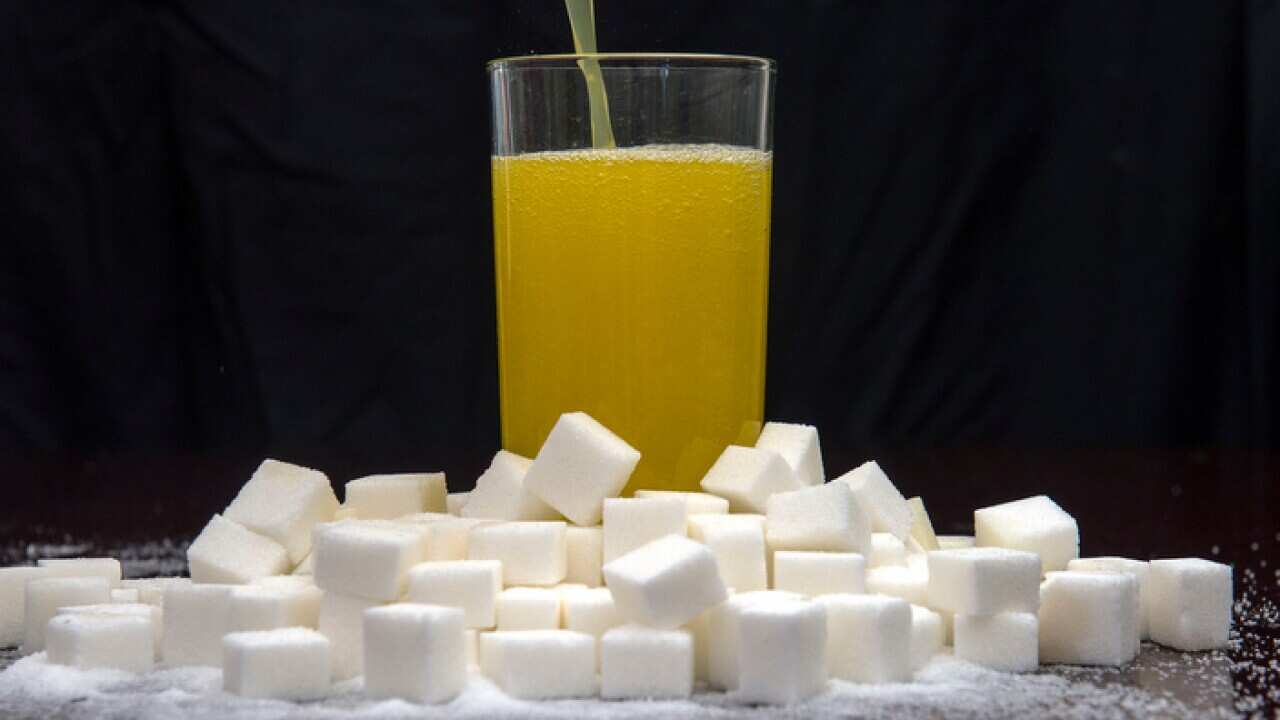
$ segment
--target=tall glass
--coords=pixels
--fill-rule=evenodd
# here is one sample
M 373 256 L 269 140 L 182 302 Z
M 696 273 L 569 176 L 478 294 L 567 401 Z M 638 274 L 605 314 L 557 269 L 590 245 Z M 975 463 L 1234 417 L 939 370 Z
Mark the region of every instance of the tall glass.
M 702 476 L 728 444 L 754 444 L 763 420 L 772 162 L 773 62 L 762 58 L 697 55 L 600 54 L 520 57 L 490 62 L 493 142 L 492 171 L 503 445 L 508 450 L 532 457 L 562 412 L 585 410 L 639 450 L 643 456 L 629 487 L 696 490 Z M 594 146 L 585 70 L 597 72 L 605 87 L 614 148 L 598 130 Z

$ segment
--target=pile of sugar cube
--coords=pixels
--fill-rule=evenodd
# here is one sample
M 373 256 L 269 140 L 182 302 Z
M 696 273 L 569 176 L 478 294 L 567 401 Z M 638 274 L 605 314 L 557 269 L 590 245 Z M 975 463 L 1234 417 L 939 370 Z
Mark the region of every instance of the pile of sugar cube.
M 620 498 L 641 454 L 589 415 L 579 412 L 561 416 L 533 460 L 500 450 L 469 493 L 448 494 L 443 473 L 373 475 L 348 482 L 342 505 L 320 471 L 268 459 L 188 548 L 190 578 L 121 579 L 121 563 L 109 558 L 43 559 L 36 567 L 0 568 L 0 647 L 21 643 L 24 654 L 44 652 L 47 663 L 145 673 L 157 666 L 220 666 L 225 690 L 246 697 L 309 700 L 329 695 L 333 684 L 362 676 L 366 695 L 428 703 L 449 702 L 477 672 L 515 698 L 681 698 L 702 686 L 747 704 L 788 704 L 821 692 L 832 678 L 855 683 L 904 683 L 944 648 L 963 660 L 1008 672 L 1029 672 L 1042 663 L 1124 666 L 1135 658 L 1144 639 L 1188 652 L 1227 645 L 1232 606 L 1231 567 L 1199 559 L 1079 558 L 1079 531 L 1074 518 L 1045 495 L 975 510 L 973 536 L 936 536 L 921 498 L 905 498 L 878 464 L 870 461 L 827 483 L 815 427 L 767 422 L 754 447 L 728 446 L 700 482 L 704 492 L 637 491 L 633 498 Z

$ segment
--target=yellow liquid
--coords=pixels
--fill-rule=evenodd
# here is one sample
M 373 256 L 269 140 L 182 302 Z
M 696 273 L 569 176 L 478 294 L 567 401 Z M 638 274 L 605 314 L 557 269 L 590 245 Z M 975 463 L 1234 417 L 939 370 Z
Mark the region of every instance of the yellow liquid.
M 526 456 L 534 456 L 561 412 L 585 410 L 643 453 L 629 488 L 693 489 L 727 444 L 754 444 L 763 419 L 771 180 L 770 153 L 709 144 L 538 153 L 492 159 L 503 447 Z

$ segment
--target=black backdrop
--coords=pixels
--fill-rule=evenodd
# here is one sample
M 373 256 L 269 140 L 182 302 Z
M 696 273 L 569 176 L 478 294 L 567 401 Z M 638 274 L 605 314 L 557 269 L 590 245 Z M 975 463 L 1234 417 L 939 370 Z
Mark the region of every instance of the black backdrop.
M 825 445 L 856 455 L 890 447 L 1125 447 L 1276 446 L 1280 437 L 1280 235 L 1280 11 L 1272 2 L 634 2 L 598 0 L 603 49 L 737 52 L 775 57 L 779 63 L 767 415 L 819 424 Z M 568 26 L 559 0 L 511 2 L 187 2 L 11 0 L 0 4 L 0 253 L 0 448 L 9 453 L 267 453 L 355 472 L 443 466 L 465 488 L 498 444 L 485 60 L 497 55 L 569 50 Z

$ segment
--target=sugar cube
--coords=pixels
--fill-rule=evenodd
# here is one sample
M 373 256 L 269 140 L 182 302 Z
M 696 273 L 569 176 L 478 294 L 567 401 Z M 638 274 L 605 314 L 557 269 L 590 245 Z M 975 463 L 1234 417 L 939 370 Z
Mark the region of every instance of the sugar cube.
M 975 547 L 975 540 L 973 536 L 959 535 L 937 535 L 939 549 L 946 550 L 968 548 Z
M 25 630 L 25 608 L 26 584 L 31 580 L 53 577 L 47 568 L 31 567 L 9 567 L 0 569 L 0 648 L 19 646 L 23 641 Z
M 468 559 L 468 544 L 471 531 L 477 527 L 500 524 L 496 521 L 487 519 L 457 517 L 440 513 L 419 513 L 398 518 L 395 522 L 419 527 L 427 536 L 427 548 L 425 561 L 448 561 Z
M 46 630 L 47 658 L 50 663 L 86 669 L 105 668 L 137 673 L 149 672 L 154 664 L 155 655 L 153 626 L 148 618 L 128 615 L 84 614 L 60 614 L 49 620 Z
M 1038 622 L 1036 614 L 1023 612 L 1010 612 L 990 615 L 977 615 L 955 614 L 954 619 L 954 654 L 958 658 L 996 670 L 1008 672 L 1029 672 L 1038 668 L 1039 658 Z
M 134 589 L 112 589 L 109 594 L 110 602 L 114 604 L 136 604 L 140 603 L 138 590 Z
M 168 588 L 176 586 L 187 586 L 192 584 L 190 578 L 178 577 L 157 577 L 151 578 L 123 579 L 121 583 L 122 588 L 129 589 L 136 589 L 138 593 L 138 601 L 145 604 L 156 606 L 162 606 L 165 592 Z
M 370 475 L 352 480 L 346 484 L 344 507 L 351 508 L 360 519 L 394 519 L 408 514 L 422 512 L 446 512 L 446 478 L 443 472 Z
M 90 605 L 70 606 L 61 608 L 56 611 L 55 617 L 63 615 L 89 615 L 115 617 L 128 617 L 141 619 L 148 623 L 152 637 L 152 653 L 155 659 L 161 658 L 163 630 L 163 613 L 160 607 L 139 603 L 113 603 L 103 605 Z
M 531 460 L 505 450 L 499 450 L 489 466 L 477 480 L 475 487 L 460 514 L 467 517 L 515 521 L 561 520 L 559 513 L 526 488 L 524 482 Z
M 38 566 L 49 570 L 52 577 L 101 577 L 107 580 L 110 587 L 114 589 L 121 587 L 122 577 L 122 569 L 119 560 L 112 558 L 51 558 L 38 560 Z
M 700 482 L 701 488 L 708 493 L 727 499 L 733 512 L 748 513 L 765 513 L 768 498 L 776 493 L 797 490 L 805 486 L 796 478 L 795 473 L 779 453 L 772 450 L 729 445 L 721 454 Z
M 470 491 L 460 492 L 448 493 L 446 496 L 446 510 L 449 515 L 460 516 L 462 510 L 469 499 Z
M 903 599 L 909 603 L 927 605 L 928 601 L 929 574 L 925 571 L 907 566 L 884 566 L 870 569 L 866 573 L 865 583 L 867 592 Z
M 603 527 L 591 527 L 569 526 L 566 530 L 566 582 L 580 583 L 589 587 L 599 587 L 602 582 L 601 568 L 603 561 Z
M 914 518 L 912 511 L 901 493 L 875 461 L 869 461 L 837 478 L 837 482 L 845 483 L 853 493 L 858 504 L 869 517 L 872 531 L 890 533 L 904 541 L 909 537 Z
M 288 554 L 283 546 L 269 538 L 252 531 L 216 513 L 188 549 L 187 554 L 191 577 L 195 583 L 224 584 L 246 584 L 256 578 L 286 572 L 290 567 Z
M 802 485 L 809 486 L 819 485 L 825 483 L 825 478 L 818 432 L 815 426 L 775 422 L 769 422 L 764 425 L 754 447 L 778 452 L 793 470 L 797 479 Z
M 679 535 L 668 535 L 631 552 L 604 566 L 603 575 L 621 615 L 632 623 L 665 629 L 674 629 L 687 623 L 703 611 L 725 599 L 727 592 L 719 573 L 715 555 L 705 546 Z
M 493 628 L 497 622 L 496 611 L 496 600 L 502 589 L 502 563 L 495 560 L 473 560 L 469 561 L 437 561 L 418 564 L 409 571 L 407 596 L 408 602 L 461 608 L 464 612 L 464 621 L 467 628 Z
M 384 606 L 383 602 L 327 592 L 322 596 L 318 621 L 318 630 L 331 642 L 331 654 L 332 676 L 334 680 L 345 680 L 362 674 L 364 654 L 363 625 L 363 614 L 369 609 Z
M 775 591 L 755 591 L 730 595 L 725 601 L 711 608 L 696 619 L 695 624 L 705 622 L 706 671 L 705 678 L 712 687 L 724 690 L 733 690 L 738 687 L 740 660 L 742 651 L 739 622 L 742 609 L 757 604 L 775 602 L 786 602 L 802 600 L 802 596 L 795 593 Z
M 513 587 L 501 591 L 497 597 L 496 606 L 497 626 L 499 630 L 509 631 L 524 630 L 552 630 L 560 628 L 560 592 L 553 588 Z
M 906 566 L 907 558 L 907 549 L 905 544 L 891 533 L 871 533 L 871 541 L 867 561 L 868 567 L 872 568 L 884 566 Z
M 331 645 L 327 638 L 314 630 L 303 628 L 286 628 L 273 630 L 230 633 L 223 638 L 223 687 L 229 693 L 245 697 L 300 701 L 317 699 L 327 695 L 330 685 Z
M 1055 571 L 1048 574 L 1041 588 L 1041 602 L 1038 616 L 1039 626 L 1039 661 L 1045 663 L 1060 663 L 1086 665 L 1123 665 L 1133 660 L 1139 651 L 1138 608 L 1138 591 L 1136 579 L 1125 573 L 1098 573 L 1071 571 Z
M 665 699 L 689 697 L 692 693 L 694 678 L 694 662 L 693 639 L 687 629 L 663 630 L 630 625 L 611 629 L 604 634 L 600 642 L 601 666 L 601 697 L 607 699 Z
M 56 614 L 58 609 L 70 606 L 108 604 L 110 586 L 106 578 L 99 577 L 51 577 L 29 580 L 25 586 L 24 609 L 25 628 L 22 653 L 28 655 L 45 650 L 45 634 L 48 623 Z
M 955 613 L 988 615 L 1003 612 L 1035 612 L 1039 609 L 1041 565 L 1039 557 L 1033 553 L 1002 548 L 983 547 L 965 549 L 933 551 L 928 554 L 928 577 L 927 604 L 931 607 L 945 609 Z
M 371 609 L 364 613 L 364 685 L 366 693 L 375 698 L 400 698 L 419 703 L 440 703 L 449 701 L 458 695 L 467 683 L 467 654 L 463 612 L 460 608 L 408 603 Z
M 525 487 L 575 524 L 589 526 L 600 524 L 603 499 L 619 496 L 641 457 L 640 453 L 603 425 L 584 412 L 574 412 L 561 415 L 534 459 L 525 476 Z
M 686 517 L 685 504 L 680 500 L 669 498 L 610 498 L 603 501 L 603 562 L 608 563 L 654 540 L 670 534 L 686 535 Z
M 919 545 L 920 550 L 924 552 L 941 549 L 930 518 L 925 508 L 922 498 L 918 497 L 907 498 L 907 504 L 913 514 L 913 522 L 909 536 Z
M 583 633 L 599 638 L 608 630 L 622 625 L 623 621 L 617 610 L 612 594 L 607 588 L 588 588 L 580 590 L 572 590 L 561 594 L 562 625 L 565 629 Z
M 774 554 L 774 588 L 814 597 L 827 594 L 860 594 L 866 592 L 865 579 L 865 562 L 863 556 L 855 553 L 818 552 L 808 551 L 779 551 Z
M 268 458 L 260 465 L 223 514 L 226 519 L 237 523 L 284 546 L 292 563 L 300 563 L 310 550 L 312 539 L 311 530 L 314 525 L 331 520 L 340 505 L 325 473 Z
M 729 510 L 729 502 L 724 498 L 707 493 L 699 492 L 648 490 L 643 489 L 634 491 L 634 498 L 667 498 L 681 500 L 685 505 L 686 515 L 691 516 L 695 514 L 727 514 Z
M 165 590 L 163 605 L 162 657 L 168 666 L 222 666 L 222 637 L 231 631 L 231 596 L 234 586 L 201 584 L 183 585 L 174 584 Z
M 738 686 L 735 697 L 740 703 L 787 704 L 798 702 L 822 691 L 827 684 L 827 612 L 817 602 L 796 600 L 752 604 L 742 609 L 738 619 L 741 648 Z
M 312 586 L 291 589 L 258 585 L 236 587 L 231 594 L 231 629 L 236 632 L 266 630 L 288 627 L 315 627 L 318 623 L 319 604 L 322 592 L 319 588 Z
M 859 683 L 887 683 L 908 681 L 911 676 L 911 640 L 912 618 L 911 606 L 901 599 L 876 595 L 834 594 L 821 596 L 815 600 L 825 609 L 827 618 L 826 653 L 827 669 L 832 677 Z
M 596 639 L 589 635 L 565 630 L 535 630 L 531 631 L 486 633 L 482 638 L 481 661 L 487 672 L 507 694 L 520 699 L 535 700 L 594 696 L 597 692 L 596 669 Z
M 769 546 L 776 550 L 816 550 L 866 552 L 871 543 L 871 528 L 867 517 L 847 486 L 841 483 L 829 483 L 793 491 L 776 493 L 767 500 L 767 535 Z
M 554 585 L 564 580 L 567 570 L 566 522 L 510 522 L 474 527 L 468 541 L 468 558 L 474 560 L 500 560 L 503 566 L 503 580 L 506 585 Z
M 1122 572 L 1131 575 L 1137 583 L 1139 592 L 1138 625 L 1140 641 L 1150 639 L 1148 616 L 1148 593 L 1147 586 L 1150 566 L 1148 562 L 1119 557 L 1090 557 L 1070 560 L 1067 567 L 1068 571 L 1097 572 Z
M 426 532 L 419 527 L 379 520 L 350 520 L 319 525 L 315 528 L 314 551 L 314 579 L 317 586 L 326 591 L 384 601 L 396 601 L 405 591 L 405 577 L 409 568 L 425 560 L 427 539 Z
M 940 613 L 919 605 L 911 605 L 910 660 L 911 670 L 918 670 L 925 666 L 933 656 L 941 651 L 946 639 L 946 634 L 944 621 Z
M 1195 651 L 1222 648 L 1228 645 L 1232 613 L 1232 571 L 1231 566 L 1195 558 L 1151 560 L 1148 580 L 1150 637 L 1154 642 L 1183 651 Z
M 977 546 L 1001 547 L 1033 552 L 1041 556 L 1042 572 L 1065 570 L 1070 560 L 1079 556 L 1079 533 L 1076 520 L 1049 498 L 1041 495 L 976 510 L 974 514 L 975 526 L 975 541 Z
M 729 586 L 740 592 L 763 590 L 768 587 L 765 537 L 762 524 L 758 522 L 741 522 L 741 516 L 729 515 L 704 514 L 688 524 L 690 537 L 708 547 L 715 555 L 722 579 Z

